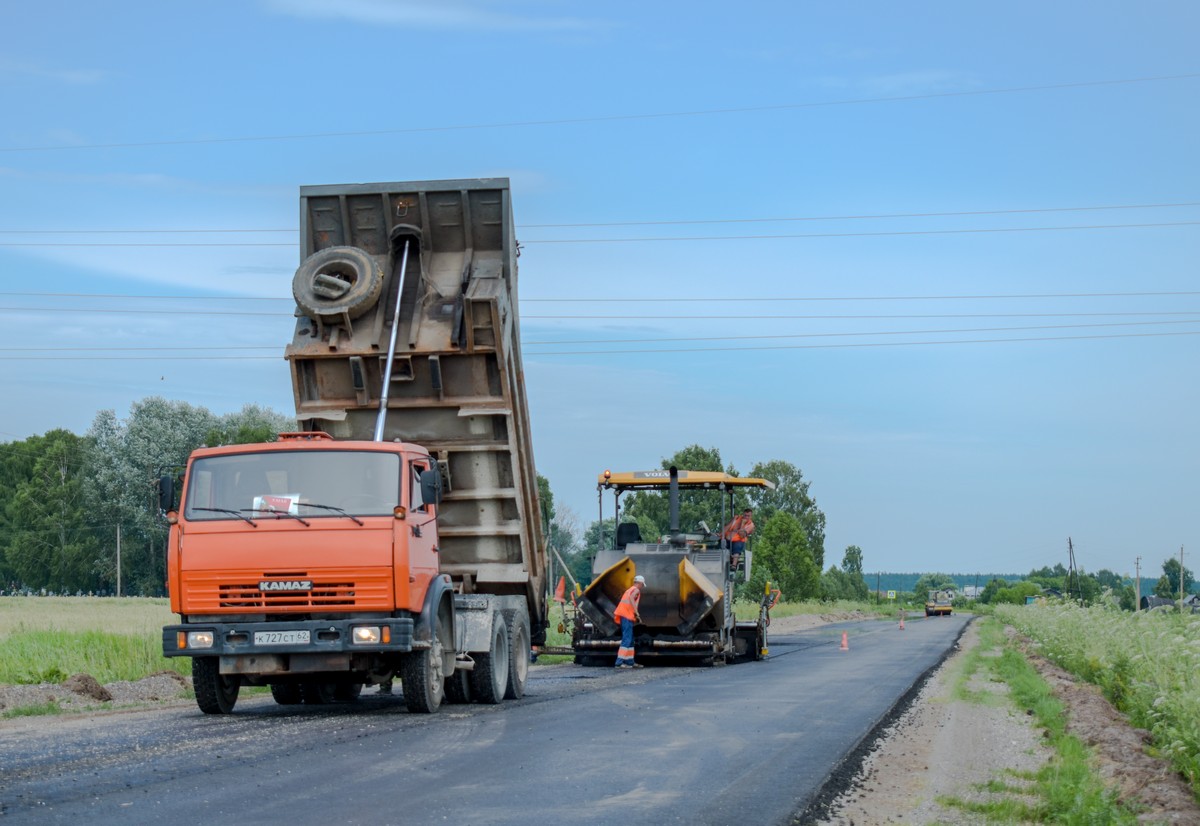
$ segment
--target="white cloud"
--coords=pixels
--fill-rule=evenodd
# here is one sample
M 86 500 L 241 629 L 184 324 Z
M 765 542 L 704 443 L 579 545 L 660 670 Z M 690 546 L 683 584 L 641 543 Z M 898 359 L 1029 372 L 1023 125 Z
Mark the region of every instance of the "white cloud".
M 433 29 L 473 29 L 519 31 L 575 31 L 592 29 L 605 24 L 598 20 L 566 16 L 544 16 L 532 6 L 553 7 L 557 3 L 500 3 L 493 0 L 264 0 L 265 7 L 277 13 L 312 19 L 340 19 L 372 25 L 391 25 Z M 513 8 L 520 5 L 528 9 L 525 13 L 514 13 Z

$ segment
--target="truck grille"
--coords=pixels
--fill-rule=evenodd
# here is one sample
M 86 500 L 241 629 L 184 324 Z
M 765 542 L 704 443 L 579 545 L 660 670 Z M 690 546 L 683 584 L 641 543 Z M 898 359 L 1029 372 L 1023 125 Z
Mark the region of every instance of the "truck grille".
M 327 572 L 303 576 L 312 581 L 312 590 L 280 591 L 261 591 L 258 582 L 278 577 L 273 573 L 242 575 L 185 574 L 184 582 L 185 602 L 188 613 L 291 611 L 301 612 L 326 609 L 390 610 L 392 599 L 391 576 L 386 572 L 371 575 L 356 572 Z M 299 579 L 303 577 L 289 575 L 287 579 Z

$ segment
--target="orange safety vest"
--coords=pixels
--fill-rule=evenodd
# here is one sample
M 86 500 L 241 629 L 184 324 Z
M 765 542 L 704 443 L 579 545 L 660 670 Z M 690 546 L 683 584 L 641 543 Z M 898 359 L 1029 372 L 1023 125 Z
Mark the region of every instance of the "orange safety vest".
M 635 584 L 625 591 L 614 613 L 614 618 L 619 622 L 621 618 L 626 618 L 632 621 L 636 621 L 641 594 L 640 590 Z
M 743 542 L 747 541 L 749 534 L 753 532 L 755 526 L 751 518 L 744 514 L 740 514 L 729 523 L 724 532 L 724 538 L 737 542 Z

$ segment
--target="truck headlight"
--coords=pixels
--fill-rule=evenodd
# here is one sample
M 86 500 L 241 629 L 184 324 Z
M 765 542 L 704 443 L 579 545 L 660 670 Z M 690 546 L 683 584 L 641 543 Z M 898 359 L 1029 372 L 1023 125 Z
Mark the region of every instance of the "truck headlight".
M 188 631 L 186 637 L 186 647 L 190 649 L 201 649 L 212 648 L 214 644 L 214 633 L 211 631 Z
M 378 644 L 381 640 L 382 636 L 380 627 L 376 626 L 355 626 L 352 631 L 352 642 L 355 644 Z

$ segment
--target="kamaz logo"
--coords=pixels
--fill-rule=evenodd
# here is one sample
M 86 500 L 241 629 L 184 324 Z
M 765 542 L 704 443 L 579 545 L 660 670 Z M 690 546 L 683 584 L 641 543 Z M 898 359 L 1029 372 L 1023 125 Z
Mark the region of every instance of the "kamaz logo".
M 313 589 L 313 582 L 310 580 L 287 580 L 267 581 L 260 581 L 258 586 L 260 591 L 308 591 Z

